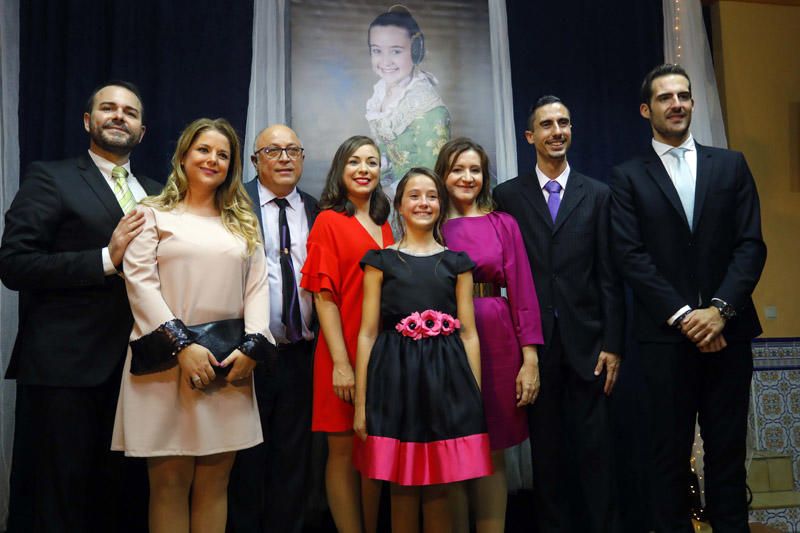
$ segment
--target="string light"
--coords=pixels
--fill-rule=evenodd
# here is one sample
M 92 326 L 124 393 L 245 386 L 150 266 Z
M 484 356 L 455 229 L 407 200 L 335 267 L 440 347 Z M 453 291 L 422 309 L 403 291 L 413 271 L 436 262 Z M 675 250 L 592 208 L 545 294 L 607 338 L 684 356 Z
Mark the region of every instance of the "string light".
M 680 62 L 681 57 L 682 53 L 681 38 L 680 30 L 681 26 L 681 13 L 680 0 L 674 0 L 673 2 L 675 15 L 674 20 L 674 37 L 676 45 L 675 54 L 675 63 Z
M 689 482 L 689 489 L 691 496 L 696 497 L 691 508 L 691 516 L 693 520 L 694 528 L 696 532 L 700 532 L 706 519 L 705 512 L 705 508 L 703 507 L 704 493 L 701 483 L 703 476 L 698 472 L 697 463 L 700 449 L 693 447 L 692 454 L 690 461 L 690 469 L 695 478 Z M 699 430 L 695 436 L 695 442 L 698 442 L 701 437 Z

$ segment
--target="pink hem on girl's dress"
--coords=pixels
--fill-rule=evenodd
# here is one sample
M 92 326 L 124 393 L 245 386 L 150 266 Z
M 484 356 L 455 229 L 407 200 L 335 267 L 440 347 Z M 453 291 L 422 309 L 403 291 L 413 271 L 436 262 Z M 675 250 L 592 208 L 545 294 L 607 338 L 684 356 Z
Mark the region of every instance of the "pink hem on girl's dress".
M 491 475 L 492 469 L 488 432 L 468 436 L 429 442 L 403 442 L 393 438 L 374 436 L 368 436 L 366 441 L 357 443 L 353 456 L 354 463 L 359 471 L 368 478 L 383 480 L 402 485 L 427 485 L 456 482 Z

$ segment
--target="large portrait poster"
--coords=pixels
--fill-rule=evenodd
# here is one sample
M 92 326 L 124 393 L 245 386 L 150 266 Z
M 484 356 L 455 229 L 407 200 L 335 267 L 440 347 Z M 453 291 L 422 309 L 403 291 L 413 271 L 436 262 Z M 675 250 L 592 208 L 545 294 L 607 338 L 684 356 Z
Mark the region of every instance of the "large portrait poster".
M 440 148 L 447 140 L 465 135 L 483 145 L 493 161 L 495 155 L 492 77 L 488 7 L 487 0 L 412 0 L 401 5 L 367 0 L 292 0 L 290 15 L 291 124 L 303 141 L 306 155 L 303 184 L 310 193 L 317 194 L 321 191 L 332 158 L 339 144 L 351 135 L 360 134 L 371 136 L 377 141 L 382 155 L 381 185 L 391 198 L 397 182 L 408 169 L 415 166 L 433 167 Z

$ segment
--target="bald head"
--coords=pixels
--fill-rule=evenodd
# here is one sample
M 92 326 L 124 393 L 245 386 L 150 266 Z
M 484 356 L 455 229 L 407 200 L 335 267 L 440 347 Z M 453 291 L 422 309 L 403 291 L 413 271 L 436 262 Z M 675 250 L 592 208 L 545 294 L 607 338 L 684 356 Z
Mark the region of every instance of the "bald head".
M 285 149 L 294 147 L 302 149 L 302 144 L 294 131 L 286 125 L 276 124 L 268 127 L 261 131 L 257 137 L 254 146 L 254 154 L 251 159 L 257 171 L 259 182 L 279 197 L 285 197 L 294 189 L 302 174 L 304 157 L 302 153 L 295 159 L 291 158 Z M 270 159 L 263 150 L 265 148 L 277 148 L 282 149 L 275 159 Z
M 259 149 L 270 145 L 271 139 L 274 137 L 284 137 L 292 139 L 296 146 L 303 147 L 295 131 L 283 124 L 275 124 L 265 128 L 258 134 L 254 143 L 254 152 L 257 152 Z

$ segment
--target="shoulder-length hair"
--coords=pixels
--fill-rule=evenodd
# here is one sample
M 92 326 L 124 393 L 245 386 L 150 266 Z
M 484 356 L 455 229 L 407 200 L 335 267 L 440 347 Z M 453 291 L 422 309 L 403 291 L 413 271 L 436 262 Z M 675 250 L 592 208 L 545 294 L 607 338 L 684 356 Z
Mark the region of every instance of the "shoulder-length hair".
M 349 138 L 340 145 L 335 154 L 328 172 L 324 188 L 319 201 L 320 209 L 329 209 L 352 216 L 355 214 L 355 205 L 349 200 L 343 179 L 344 169 L 350 157 L 361 147 L 367 145 L 373 146 L 380 156 L 380 151 L 374 140 L 369 137 L 361 135 L 357 135 Z M 378 225 L 383 225 L 387 220 L 390 209 L 389 200 L 379 184 L 371 194 L 369 213 L 371 219 Z
M 158 209 L 167 210 L 173 209 L 185 198 L 188 188 L 188 179 L 182 165 L 182 160 L 200 134 L 210 130 L 215 131 L 226 137 L 230 145 L 230 164 L 224 181 L 215 191 L 215 205 L 219 209 L 224 227 L 233 234 L 242 238 L 247 243 L 247 257 L 252 255 L 261 240 L 257 219 L 252 210 L 252 203 L 242 184 L 242 168 L 241 151 L 239 138 L 231 124 L 224 118 L 211 119 L 207 118 L 200 118 L 189 124 L 182 132 L 171 160 L 172 169 L 167 179 L 167 183 L 160 194 L 145 199 L 144 203 Z
M 399 211 L 408 181 L 415 176 L 425 176 L 431 179 L 435 184 L 439 201 L 440 210 L 433 228 L 433 238 L 440 244 L 444 246 L 445 242 L 442 232 L 442 226 L 447 215 L 449 203 L 449 199 L 445 185 L 443 181 L 437 173 L 425 167 L 413 167 L 406 172 L 397 185 L 396 192 L 393 204 L 401 234 L 397 242 L 401 242 L 405 236 L 405 222 L 400 215 Z
M 481 145 L 470 139 L 465 137 L 459 137 L 449 141 L 443 145 L 440 151 L 434 168 L 436 173 L 440 176 L 442 181 L 446 183 L 447 177 L 461 154 L 470 150 L 474 151 L 479 155 L 483 180 L 481 189 L 475 201 L 479 209 L 483 212 L 488 213 L 492 211 L 497 207 L 491 195 L 491 179 L 489 171 L 489 158 L 485 150 Z

